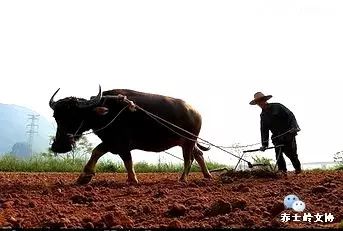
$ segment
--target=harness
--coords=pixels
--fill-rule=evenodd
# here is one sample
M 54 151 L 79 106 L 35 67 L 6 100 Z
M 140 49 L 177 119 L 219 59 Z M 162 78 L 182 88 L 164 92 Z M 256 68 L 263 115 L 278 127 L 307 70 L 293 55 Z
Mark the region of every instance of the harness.
M 135 106 L 135 105 L 133 102 L 133 101 L 128 100 L 126 96 L 120 95 L 117 96 L 122 97 L 123 97 L 123 101 L 128 103 L 127 105 L 123 107 L 111 121 L 104 126 L 100 128 L 84 134 L 81 135 L 84 135 L 95 134 L 95 133 L 104 129 L 111 125 L 118 117 L 126 108 L 129 108 L 130 111 L 136 111 Z M 84 119 L 80 124 L 80 125 L 76 131 L 73 136 L 74 137 L 78 136 L 77 134 L 78 132 L 82 127 L 84 123 Z M 108 96 L 104 97 L 104 100 L 101 106 L 104 106 L 108 98 L 111 98 L 111 96 Z

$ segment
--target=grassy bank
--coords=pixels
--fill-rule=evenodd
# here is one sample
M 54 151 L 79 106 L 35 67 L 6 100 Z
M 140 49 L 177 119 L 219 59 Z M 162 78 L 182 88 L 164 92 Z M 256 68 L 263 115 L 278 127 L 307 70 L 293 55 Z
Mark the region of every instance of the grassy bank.
M 81 172 L 85 163 L 84 159 L 77 158 L 73 160 L 71 159 L 63 159 L 54 157 L 50 157 L 34 156 L 28 159 L 19 159 L 12 155 L 4 155 L 0 157 L 0 171 L 7 172 Z M 183 164 L 173 164 L 169 163 L 155 164 L 151 164 L 144 162 L 139 162 L 135 164 L 135 171 L 138 173 L 161 172 L 179 172 L 183 170 Z M 125 168 L 122 162 L 120 163 L 107 160 L 108 161 L 99 161 L 96 167 L 96 172 L 125 172 Z M 218 163 L 208 162 L 207 163 L 208 168 L 211 169 L 223 167 L 228 167 Z M 192 166 L 191 171 L 200 171 L 200 167 Z
M 0 171 L 7 172 L 81 172 L 84 166 L 86 162 L 83 158 L 70 159 L 65 159 L 54 157 L 46 157 L 38 155 L 32 157 L 28 159 L 21 159 L 9 154 L 0 156 Z M 183 164 L 176 164 L 168 163 L 154 164 L 143 162 L 139 162 L 135 164 L 135 171 L 138 173 L 161 172 L 181 172 L 183 169 Z M 96 172 L 117 172 L 119 173 L 126 172 L 123 162 L 116 162 L 108 160 L 106 161 L 99 161 L 96 167 Z M 206 161 L 207 165 L 209 169 L 214 169 L 224 167 L 229 167 L 225 165 L 213 162 Z M 334 167 L 326 170 L 343 170 L 343 164 L 338 164 Z M 200 168 L 194 165 L 193 164 L 191 171 L 195 172 L 200 171 Z M 320 171 L 325 171 L 322 169 L 316 169 Z M 192 162 L 195 164 L 197 162 Z

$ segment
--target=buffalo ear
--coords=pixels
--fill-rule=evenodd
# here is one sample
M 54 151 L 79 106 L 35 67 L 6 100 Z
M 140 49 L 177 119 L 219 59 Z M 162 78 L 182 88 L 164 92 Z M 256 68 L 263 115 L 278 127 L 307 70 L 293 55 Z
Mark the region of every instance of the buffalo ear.
M 107 114 L 109 110 L 107 107 L 96 107 L 94 110 L 96 113 L 97 114 L 102 116 Z

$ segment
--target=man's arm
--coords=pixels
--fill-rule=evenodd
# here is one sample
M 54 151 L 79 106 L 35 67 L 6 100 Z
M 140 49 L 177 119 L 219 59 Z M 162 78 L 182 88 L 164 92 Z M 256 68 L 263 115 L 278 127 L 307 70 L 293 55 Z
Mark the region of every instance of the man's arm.
M 281 104 L 280 103 L 282 110 L 286 113 L 288 120 L 288 124 L 289 122 L 290 128 L 296 129 L 294 130 L 296 131 L 300 131 L 300 128 L 294 115 L 288 108 Z

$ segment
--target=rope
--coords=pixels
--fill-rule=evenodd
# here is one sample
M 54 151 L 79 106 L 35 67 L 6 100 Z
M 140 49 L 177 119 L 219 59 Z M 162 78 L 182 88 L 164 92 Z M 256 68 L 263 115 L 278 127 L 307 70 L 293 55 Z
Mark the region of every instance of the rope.
M 255 146 L 259 144 L 261 144 L 261 142 L 257 143 L 245 145 L 241 145 L 227 146 L 218 146 L 225 149 L 233 149 L 246 148 Z
M 197 136 L 190 132 L 168 121 L 146 110 L 136 104 L 136 107 L 144 112 L 152 118 L 154 119 L 160 124 L 166 127 L 177 134 L 180 135 L 182 135 L 175 131 L 171 128 L 164 124 L 159 121 L 160 120 L 172 126 L 179 129 L 184 132 L 206 143 L 217 148 L 222 151 L 227 153 L 237 158 L 241 158 L 240 157 L 224 149 L 219 146 L 212 143 L 198 136 Z M 244 159 L 240 159 L 243 161 L 247 162 L 250 167 L 251 165 L 252 164 L 248 161 Z M 185 136 L 181 136 L 192 141 L 196 140 Z M 158 118 L 159 120 L 157 120 Z
M 177 134 L 189 140 L 197 142 L 196 141 L 196 139 L 193 139 L 185 136 L 177 132 L 173 129 L 164 124 L 159 121 L 160 120 L 194 137 L 208 144 L 217 148 L 222 151 L 227 153 L 247 163 L 249 167 L 252 166 L 250 167 L 254 166 L 248 161 L 244 159 L 240 156 L 234 154 L 221 147 L 223 146 L 216 145 L 188 131 L 164 119 L 146 110 L 139 106 L 140 105 L 135 104 L 136 107 L 144 112 L 160 124 L 164 126 L 172 131 Z M 280 137 L 288 133 L 294 129 L 291 129 L 279 135 L 272 138 L 273 139 Z M 132 101 L 130 101 L 126 99 L 126 101 L 129 101 L 132 105 Z M 251 146 L 253 145 L 248 145 Z
M 73 136 L 74 138 L 76 136 L 78 132 L 81 128 L 83 126 L 84 120 L 83 120 L 80 125 L 78 129 L 76 131 Z
M 239 158 L 241 158 L 231 153 L 226 150 L 223 149 L 226 148 L 244 148 L 254 146 L 258 144 L 260 144 L 260 142 L 258 143 L 248 145 L 240 146 L 224 146 L 216 145 L 186 130 L 162 118 L 146 110 L 139 106 L 140 105 L 135 104 L 135 106 L 147 114 L 156 121 L 169 129 L 180 136 L 186 139 L 190 140 L 194 142 L 197 142 L 197 138 L 198 139 L 204 142 L 202 143 L 205 143 L 215 147 L 236 157 Z M 196 139 L 193 139 L 183 135 L 179 133 L 173 129 L 162 123 L 158 120 L 160 120 L 184 132 L 196 138 Z M 268 140 L 272 140 L 277 138 L 283 136 L 293 130 L 294 129 L 291 129 L 287 131 Z M 132 103 L 132 101 L 126 100 L 128 101 Z
M 185 161 L 183 159 L 172 154 L 166 151 L 163 152 L 171 156 L 173 156 L 173 157 L 182 161 Z M 192 161 L 192 165 L 200 168 L 201 167 L 197 164 L 194 164 Z
M 248 161 L 244 159 L 240 156 L 234 154 L 224 149 L 225 148 L 235 148 L 248 147 L 256 145 L 261 143 L 259 143 L 242 146 L 234 146 L 228 147 L 216 145 L 211 142 L 200 137 L 174 124 L 148 111 L 138 105 L 133 103 L 133 101 L 127 99 L 126 95 L 123 100 L 129 104 L 127 105 L 121 109 L 117 115 L 107 124 L 103 127 L 94 131 L 83 134 L 84 135 L 88 135 L 97 132 L 106 128 L 115 121 L 118 116 L 128 107 L 130 107 L 130 111 L 134 111 L 135 106 L 136 107 L 144 112 L 149 116 L 159 123 L 178 135 L 186 139 L 190 140 L 194 142 L 198 142 L 197 139 L 201 140 L 204 143 L 208 144 L 215 147 L 220 150 L 229 154 L 239 159 L 240 160 L 247 162 L 249 166 L 253 165 Z M 194 137 L 195 138 L 191 138 L 183 135 L 173 129 L 165 124 L 160 122 L 159 120 L 160 120 L 186 133 Z M 291 128 L 290 130 L 284 133 L 274 137 L 272 139 L 282 136 L 286 134 L 292 130 Z M 84 121 L 82 121 L 79 127 L 75 133 L 74 136 L 76 136 L 76 134 L 80 129 L 82 126 Z M 179 159 L 181 158 L 179 158 L 165 151 L 164 152 Z
M 238 158 L 241 158 L 223 149 L 231 149 L 246 148 L 254 146 L 255 146 L 262 143 L 260 142 L 252 144 L 236 146 L 224 146 L 211 144 L 210 142 L 203 139 L 176 125 L 171 123 L 156 115 L 152 113 L 133 103 L 133 101 L 127 99 L 125 95 L 124 101 L 128 103 L 128 105 L 127 105 L 123 108 L 119 112 L 108 124 L 101 128 L 94 131 L 83 134 L 84 135 L 88 135 L 102 130 L 106 128 L 113 123 L 120 114 L 128 107 L 133 111 L 132 107 L 136 107 L 140 109 L 144 112 L 146 113 L 156 121 L 169 129 L 178 135 L 186 139 L 203 144 L 208 144 L 213 146 Z M 197 139 L 195 139 L 190 138 L 181 134 L 173 129 L 161 123 L 157 119 L 157 118 L 181 130 L 197 138 Z M 269 141 L 282 136 L 290 132 L 293 129 L 291 129 L 283 133 L 268 140 Z M 75 133 L 74 136 L 76 136 L 77 132 L 80 130 L 83 125 L 84 121 L 82 121 L 79 127 Z M 204 142 L 200 142 L 196 140 L 198 139 Z
M 259 144 L 261 144 L 261 142 L 259 142 L 257 143 L 251 144 L 239 146 L 221 146 L 219 147 L 230 149 L 245 148 L 255 146 Z M 285 135 L 293 130 L 294 129 L 289 129 L 289 130 L 281 134 L 269 139 L 268 141 L 272 141 L 272 140 L 280 137 Z M 267 141 L 262 141 L 265 142 Z
M 83 134 L 84 135 L 88 135 L 94 133 L 95 133 L 102 130 L 106 128 L 113 123 L 122 112 L 128 107 L 130 106 L 128 105 L 127 105 L 121 109 L 117 114 L 108 124 L 101 128 L 96 130 L 94 130 L 90 132 Z

